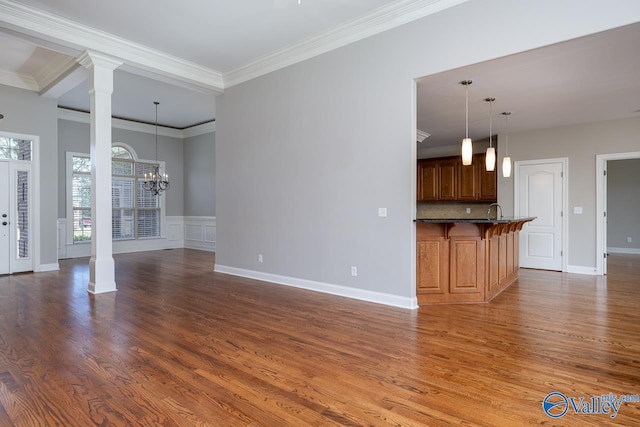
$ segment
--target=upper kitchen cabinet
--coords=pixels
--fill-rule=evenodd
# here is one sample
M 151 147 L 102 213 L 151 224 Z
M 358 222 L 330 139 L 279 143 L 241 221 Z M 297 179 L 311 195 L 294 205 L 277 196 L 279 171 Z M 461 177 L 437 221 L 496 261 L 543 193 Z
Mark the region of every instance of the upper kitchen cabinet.
M 460 201 L 476 201 L 478 198 L 479 188 L 479 163 L 477 158 L 475 155 L 471 165 L 464 165 L 460 162 L 458 169 L 458 193 Z
M 451 160 L 444 160 L 439 162 L 439 185 L 440 191 L 439 200 L 446 201 L 458 201 L 457 174 L 460 161 L 456 158 Z
M 458 187 L 459 201 L 472 201 L 493 202 L 497 202 L 497 180 L 496 169 L 493 171 L 487 171 L 485 165 L 485 154 L 477 154 L 473 156 L 472 165 L 464 166 L 460 163 L 458 177 Z
M 417 171 L 417 202 L 442 201 L 477 202 L 497 202 L 497 176 L 495 171 L 489 172 L 485 170 L 485 154 L 474 155 L 472 166 L 463 166 L 459 156 L 433 159 L 418 160 Z
M 497 174 L 498 166 L 497 161 L 494 171 L 487 171 L 484 166 L 485 160 L 485 155 L 482 154 L 480 166 L 478 167 L 479 171 L 478 186 L 479 184 L 478 193 L 478 201 L 497 202 Z
M 438 200 L 439 194 L 439 175 L 438 162 L 429 160 L 419 160 L 417 166 L 417 201 L 434 201 Z

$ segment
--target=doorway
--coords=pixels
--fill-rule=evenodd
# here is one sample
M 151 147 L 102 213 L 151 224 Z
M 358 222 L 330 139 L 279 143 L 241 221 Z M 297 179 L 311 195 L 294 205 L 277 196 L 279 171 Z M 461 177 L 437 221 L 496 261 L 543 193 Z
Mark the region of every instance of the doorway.
M 514 211 L 516 216 L 537 217 L 534 221 L 525 224 L 520 234 L 520 267 L 529 268 L 560 271 L 566 271 L 566 222 L 564 213 L 567 203 L 566 173 L 568 162 L 568 158 L 515 162 L 514 187 Z
M 0 134 L 0 182 L 4 183 L 0 187 L 0 274 L 8 274 L 34 270 L 34 193 L 32 164 L 33 152 L 33 140 L 4 134 Z
M 607 226 L 607 170 L 609 161 L 619 160 L 640 159 L 640 152 L 629 152 L 625 153 L 619 153 L 599 155 L 596 156 L 596 213 L 597 217 L 596 226 L 596 274 L 601 275 L 607 274 L 607 237 L 608 233 Z

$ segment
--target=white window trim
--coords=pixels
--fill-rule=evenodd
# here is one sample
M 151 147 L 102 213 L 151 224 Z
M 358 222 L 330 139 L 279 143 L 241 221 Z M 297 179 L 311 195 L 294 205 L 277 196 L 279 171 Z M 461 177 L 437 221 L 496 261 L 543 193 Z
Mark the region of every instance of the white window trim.
M 72 187 L 73 165 L 72 158 L 75 156 L 90 157 L 90 154 L 81 152 L 72 152 L 68 151 L 66 154 L 66 172 L 65 176 L 66 194 L 66 221 L 72 226 L 67 226 L 67 244 L 72 245 L 77 245 L 90 244 L 92 240 L 80 242 L 74 242 L 73 237 L 73 206 Z M 166 239 L 166 197 L 160 196 L 160 209 L 161 213 L 160 220 L 160 237 L 148 237 L 132 239 L 112 239 L 112 241 L 135 240 L 143 240 Z M 112 145 L 122 146 L 131 152 L 134 161 L 138 162 L 153 163 L 159 164 L 161 170 L 165 170 L 165 161 L 147 160 L 138 158 L 134 150 L 127 144 L 120 142 L 112 143 Z

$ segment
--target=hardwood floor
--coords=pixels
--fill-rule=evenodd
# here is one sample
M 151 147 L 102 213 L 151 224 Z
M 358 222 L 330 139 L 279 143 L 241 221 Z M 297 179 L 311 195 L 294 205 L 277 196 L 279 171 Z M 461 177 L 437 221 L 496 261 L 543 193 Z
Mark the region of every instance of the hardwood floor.
M 115 256 L 118 292 L 94 296 L 87 294 L 88 268 L 86 259 L 61 261 L 61 271 L 0 277 L 0 426 L 68 426 L 175 425 L 179 426 L 388 425 L 586 425 L 640 425 L 640 403 L 623 403 L 615 419 L 605 414 L 576 414 L 570 407 L 565 416 L 553 420 L 542 411 L 542 400 L 553 391 L 578 399 L 607 394 L 640 394 L 640 257 L 611 256 L 607 277 L 586 276 L 522 269 L 519 280 L 489 304 L 429 306 L 410 311 L 214 273 L 214 254 L 180 249 Z

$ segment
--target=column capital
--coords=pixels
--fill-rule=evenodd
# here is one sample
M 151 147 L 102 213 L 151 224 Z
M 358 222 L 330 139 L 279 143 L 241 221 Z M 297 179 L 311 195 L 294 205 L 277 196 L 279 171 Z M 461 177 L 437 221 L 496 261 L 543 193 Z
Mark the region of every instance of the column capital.
M 102 54 L 90 51 L 86 51 L 75 60 L 86 69 L 90 69 L 97 66 L 98 67 L 111 70 L 115 70 L 116 69 L 123 64 L 123 62 L 115 58 Z

